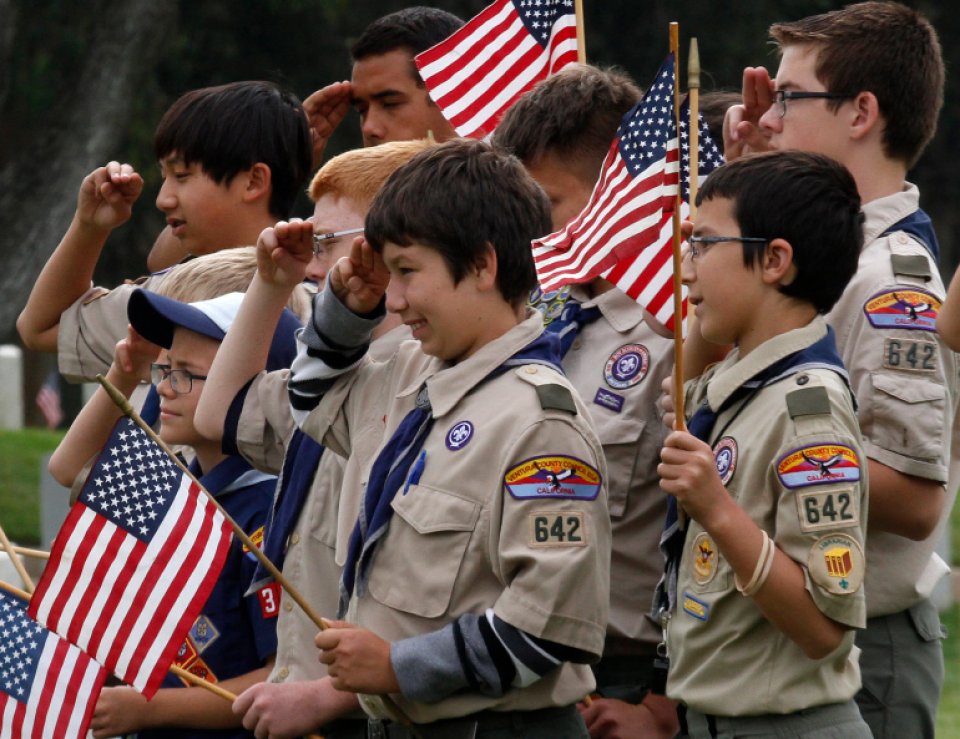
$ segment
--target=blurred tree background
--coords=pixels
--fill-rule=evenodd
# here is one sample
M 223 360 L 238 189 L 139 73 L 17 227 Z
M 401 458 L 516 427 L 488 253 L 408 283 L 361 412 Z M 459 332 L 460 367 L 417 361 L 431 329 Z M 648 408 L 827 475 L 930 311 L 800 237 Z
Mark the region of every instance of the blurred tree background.
M 302 98 L 330 81 L 350 78 L 349 46 L 369 21 L 412 3 L 393 0 L 0 0 L 0 253 L 4 262 L 0 275 L 0 343 L 16 341 L 14 322 L 38 273 L 70 222 L 80 181 L 93 168 L 112 159 L 134 163 L 148 184 L 131 222 L 112 236 L 97 272 L 98 284 L 110 285 L 145 272 L 145 255 L 164 222 L 153 203 L 160 182 L 152 151 L 153 128 L 170 103 L 189 89 L 243 79 L 268 79 L 286 85 Z M 774 70 L 778 61 L 765 32 L 770 23 L 841 7 L 844 3 L 821 0 L 755 0 L 730 4 L 699 0 L 585 0 L 587 53 L 590 62 L 622 67 L 644 86 L 666 53 L 668 21 L 680 21 L 682 62 L 691 36 L 699 37 L 704 90 L 738 89 L 743 66 L 763 64 Z M 909 177 L 920 185 L 925 208 L 932 214 L 943 249 L 943 271 L 950 274 L 959 258 L 957 184 L 951 170 L 954 135 L 958 126 L 957 80 L 950 72 L 958 55 L 949 41 L 960 28 L 960 16 L 946 2 L 908 1 L 928 15 L 940 32 L 948 63 L 947 100 L 936 138 Z M 328 155 L 360 145 L 357 117 L 352 113 L 330 143 Z M 468 19 L 489 0 L 435 0 L 434 4 Z M 305 197 L 299 207 L 301 215 L 310 211 Z

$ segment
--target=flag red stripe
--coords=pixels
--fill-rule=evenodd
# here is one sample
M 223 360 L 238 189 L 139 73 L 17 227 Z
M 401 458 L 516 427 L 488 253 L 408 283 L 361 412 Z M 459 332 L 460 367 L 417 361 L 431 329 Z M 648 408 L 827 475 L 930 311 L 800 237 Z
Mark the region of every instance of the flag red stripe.
M 471 64 L 479 54 L 494 54 L 501 45 L 501 39 L 506 39 L 506 43 L 518 44 L 526 33 L 522 23 L 514 13 L 508 13 L 484 35 L 477 34 L 471 43 L 458 51 L 453 52 L 460 40 L 455 35 L 416 58 L 418 68 L 423 72 L 430 63 L 438 61 L 446 54 L 450 55 L 439 68 L 429 73 L 423 80 L 433 90 L 447 82 Z M 485 10 L 478 18 L 483 17 L 483 22 L 491 21 L 500 9 L 490 5 L 487 9 L 496 11 L 487 15 Z M 491 48 L 488 42 L 490 38 L 496 38 L 499 43 Z M 427 56 L 442 47 L 442 54 L 434 54 L 428 60 Z M 462 38 L 467 39 L 472 33 L 465 33 Z M 455 90 L 464 89 L 461 83 Z M 472 73 L 471 78 L 480 76 Z
M 504 0 L 498 0 L 485 8 L 467 24 L 456 31 L 449 37 L 416 56 L 416 62 L 418 69 L 422 69 L 432 63 L 440 59 L 451 51 L 463 39 L 470 35 L 474 27 L 481 26 L 502 11 L 505 4 Z M 482 38 L 478 40 L 482 44 Z
M 83 601 L 85 619 L 92 617 L 95 622 L 86 651 L 94 656 L 99 653 L 102 640 L 121 605 L 124 591 L 123 586 L 109 588 L 106 599 L 101 607 L 97 608 L 97 600 L 100 596 L 100 584 L 103 580 L 91 580 Z M 114 582 L 125 585 L 135 574 L 140 563 L 147 551 L 147 545 L 137 540 L 126 557 L 120 570 L 115 574 Z M 128 536 L 121 528 L 117 527 L 107 545 L 104 561 L 108 569 L 119 553 L 121 545 Z
M 41 685 L 34 685 L 32 689 L 40 689 L 39 699 L 36 704 L 37 708 L 33 730 L 33 735 L 39 739 L 43 733 L 43 725 L 50 712 L 50 703 L 56 682 L 62 677 L 59 668 L 62 664 L 69 646 L 67 642 L 61 639 L 56 639 L 56 644 L 50 668 L 43 671 L 43 681 Z M 56 637 L 53 635 L 48 635 L 47 639 Z M 47 685 L 52 680 L 54 685 Z

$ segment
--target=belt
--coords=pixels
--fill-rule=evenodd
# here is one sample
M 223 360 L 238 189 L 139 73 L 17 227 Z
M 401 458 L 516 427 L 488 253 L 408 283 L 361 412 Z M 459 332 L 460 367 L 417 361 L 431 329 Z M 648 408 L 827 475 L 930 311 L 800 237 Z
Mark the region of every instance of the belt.
M 545 721 L 563 719 L 576 721 L 578 713 L 574 705 L 531 710 L 497 711 L 487 709 L 460 718 L 439 720 L 428 724 L 417 725 L 424 735 L 431 737 L 446 737 L 471 736 L 470 728 L 473 733 L 509 729 L 514 729 L 521 733 L 525 726 L 537 726 Z M 368 739 L 411 739 L 413 734 L 406 726 L 387 720 L 369 719 L 367 729 Z
M 851 700 L 843 703 L 817 706 L 786 714 L 773 714 L 733 717 L 704 714 L 687 707 L 685 711 L 677 711 L 681 718 L 681 735 L 718 737 L 722 731 L 734 734 L 747 731 L 760 732 L 773 736 L 792 737 L 811 731 L 854 721 L 863 722 L 860 712 L 855 702 Z

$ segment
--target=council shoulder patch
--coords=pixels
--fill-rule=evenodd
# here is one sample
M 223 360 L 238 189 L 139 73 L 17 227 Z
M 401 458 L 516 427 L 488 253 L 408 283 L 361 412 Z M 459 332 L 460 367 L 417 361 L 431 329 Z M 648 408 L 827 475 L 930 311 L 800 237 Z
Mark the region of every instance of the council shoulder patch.
M 859 542 L 851 536 L 844 534 L 831 534 L 818 539 L 809 552 L 807 565 L 812 578 L 815 582 L 828 592 L 840 595 L 847 595 L 857 592 L 862 584 L 865 572 L 863 551 Z
M 691 552 L 691 571 L 693 578 L 698 585 L 705 585 L 712 581 L 718 570 L 718 561 L 719 557 L 717 548 L 711 537 L 706 532 L 702 532 L 694 540 Z
M 860 462 L 857 454 L 851 447 L 840 444 L 812 444 L 794 450 L 788 453 L 777 462 L 777 473 L 780 480 L 785 487 L 793 489 L 817 485 L 841 482 L 855 482 L 861 480 Z
M 620 390 L 635 386 L 645 378 L 649 369 L 649 352 L 646 347 L 640 344 L 629 344 L 620 347 L 612 353 L 605 364 L 604 377 L 610 387 Z
M 732 437 L 727 436 L 720 439 L 715 445 L 713 449 L 717 472 L 719 473 L 722 484 L 725 486 L 729 483 L 735 473 L 738 456 L 738 448 L 736 440 Z
M 520 499 L 549 498 L 567 498 L 583 500 L 593 500 L 597 498 L 601 484 L 601 475 L 594 467 L 574 457 L 562 455 L 546 455 L 525 460 L 508 471 L 504 478 L 504 483 L 513 498 Z
M 929 331 L 936 331 L 936 319 L 942 304 L 940 299 L 928 291 L 914 287 L 898 287 L 880 292 L 868 299 L 862 308 L 872 327 L 881 329 L 898 328 Z

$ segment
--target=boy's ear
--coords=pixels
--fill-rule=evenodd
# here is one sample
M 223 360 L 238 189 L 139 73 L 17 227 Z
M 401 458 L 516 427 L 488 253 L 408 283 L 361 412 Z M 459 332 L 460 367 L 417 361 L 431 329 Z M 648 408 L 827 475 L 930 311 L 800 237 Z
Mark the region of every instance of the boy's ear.
M 246 181 L 243 193 L 243 200 L 246 202 L 252 202 L 262 198 L 269 200 L 272 180 L 272 174 L 268 165 L 261 162 L 256 162 L 245 174 Z
M 879 131 L 879 121 L 880 117 L 879 104 L 873 92 L 863 91 L 856 96 L 853 101 L 854 116 L 850 126 L 851 138 L 858 140 L 864 138 L 873 131 Z
M 497 275 L 498 265 L 496 252 L 492 244 L 487 241 L 483 253 L 474 264 L 471 269 L 478 281 L 478 287 L 483 290 L 489 290 L 497 287 Z
M 788 285 L 794 280 L 797 272 L 793 259 L 793 249 L 791 244 L 783 238 L 774 239 L 767 245 L 763 260 L 763 278 L 765 283 L 773 285 Z

